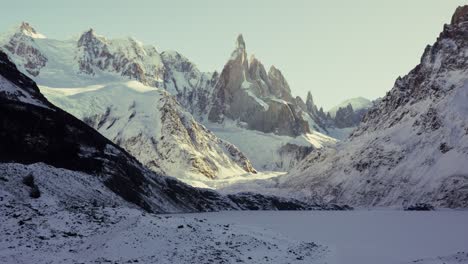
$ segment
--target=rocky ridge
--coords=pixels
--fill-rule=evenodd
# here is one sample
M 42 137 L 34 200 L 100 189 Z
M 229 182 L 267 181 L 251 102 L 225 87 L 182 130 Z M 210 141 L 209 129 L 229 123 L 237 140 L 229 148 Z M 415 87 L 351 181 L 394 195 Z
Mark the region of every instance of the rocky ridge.
M 393 88 L 363 117 L 363 121 L 347 140 L 338 145 L 336 150 L 317 151 L 308 156 L 298 167 L 280 181 L 281 188 L 291 188 L 312 199 L 320 197 L 322 201 L 349 202 L 357 206 L 395 206 L 405 208 L 415 204 L 429 204 L 436 207 L 448 207 L 452 208 L 468 206 L 468 180 L 466 163 L 468 152 L 468 126 L 466 102 L 468 98 L 468 14 L 466 6 L 457 9 L 450 24 L 444 25 L 443 30 L 434 44 L 426 47 L 419 64 L 405 76 L 397 79 Z

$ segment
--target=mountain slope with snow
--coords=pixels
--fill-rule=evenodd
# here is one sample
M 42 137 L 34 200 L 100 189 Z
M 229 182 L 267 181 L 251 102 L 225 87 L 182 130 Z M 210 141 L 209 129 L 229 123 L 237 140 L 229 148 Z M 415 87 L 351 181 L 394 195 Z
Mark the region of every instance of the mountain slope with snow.
M 77 38 L 64 41 L 31 37 L 36 31 L 27 22 L 18 28 L 0 37 L 0 44 L 22 71 L 30 75 L 40 86 L 44 94 L 55 104 L 90 124 L 108 138 L 122 146 L 144 164 L 153 170 L 175 176 L 188 182 L 203 181 L 255 173 L 255 169 L 287 171 L 315 148 L 332 145 L 337 141 L 320 133 L 322 131 L 312 118 L 296 106 L 289 87 L 281 72 L 272 66 L 268 74 L 259 60 L 252 58 L 249 67 L 244 70 L 250 76 L 244 84 L 253 86 L 246 90 L 253 93 L 247 95 L 255 105 L 262 102 L 255 122 L 259 127 L 249 126 L 241 120 L 226 119 L 222 124 L 210 121 L 209 117 L 222 88 L 222 78 L 234 78 L 228 70 L 224 74 L 200 72 L 194 63 L 175 51 L 158 52 L 153 46 L 145 45 L 131 38 L 109 39 L 99 35 L 92 29 L 86 31 Z M 254 140 L 238 140 L 238 136 L 232 133 L 232 124 L 246 136 L 253 135 Z M 259 150 L 265 150 L 272 158 L 259 159 Z M 242 103 L 237 109 L 249 117 L 246 105 Z M 213 134 L 204 127 L 216 128 Z M 232 87 L 236 90 L 245 91 L 240 87 Z M 235 145 L 228 143 L 236 139 Z M 241 56 L 246 52 L 236 52 Z M 256 160 L 252 166 L 251 159 Z M 266 104 L 269 110 L 265 111 Z
M 108 193 L 114 193 L 126 201 L 146 210 L 156 212 L 180 212 L 219 209 L 217 203 L 221 201 L 221 208 L 230 205 L 216 194 L 191 188 L 173 179 L 150 172 L 126 152 L 82 122 L 48 102 L 40 93 L 38 88 L 32 80 L 18 71 L 5 54 L 0 52 L 0 75 L 4 80 L 0 85 L 0 124 L 1 128 L 0 137 L 0 162 L 29 164 L 41 162 L 48 164 L 52 168 L 44 172 L 38 172 L 46 175 L 52 173 L 60 168 L 81 173 L 63 172 L 64 176 L 70 174 L 68 177 L 87 182 L 81 175 L 91 175 L 86 177 L 96 178 L 105 186 Z M 16 98 L 10 94 L 21 94 L 36 99 L 32 102 L 23 100 L 21 96 Z M 2 174 L 8 174 L 8 171 L 2 170 Z M 3 94 L 6 89 L 8 94 Z
M 327 150 L 312 153 L 288 175 L 280 179 L 278 187 L 289 189 L 311 199 L 347 203 L 358 206 L 393 206 L 404 207 L 417 203 L 428 203 L 441 207 L 468 207 L 468 123 L 468 28 L 468 10 L 467 6 L 458 8 L 451 24 L 446 25 L 435 43 L 431 46 L 427 46 L 419 64 L 407 75 L 396 80 L 395 85 L 380 102 L 366 114 L 361 125 L 352 134 L 349 139 L 339 144 L 335 150 Z
M 211 178 L 223 178 L 255 171 L 247 158 L 233 145 L 218 138 L 212 133 L 201 125 L 197 123 L 189 113 L 185 112 L 175 100 L 163 90 L 146 86 L 136 81 L 109 84 L 92 90 L 77 89 L 75 93 L 69 94 L 70 90 L 53 88 L 41 87 L 41 91 L 56 105 L 65 109 L 75 116 L 81 119 L 104 135 L 124 148 L 137 158 L 145 165 L 154 171 L 167 174 L 183 180 Z
M 187 60 L 176 53 L 168 52 L 161 54 L 152 46 L 145 46 L 132 38 L 124 39 L 110 40 L 98 35 L 92 30 L 86 31 L 76 40 L 60 41 L 41 38 L 33 38 L 29 33 L 35 30 L 27 24 L 23 23 L 19 30 L 3 38 L 6 43 L 4 47 L 12 58 L 20 64 L 20 68 L 29 73 L 43 86 L 42 91 L 53 103 L 66 110 L 95 128 L 109 139 L 123 147 L 145 165 L 154 171 L 187 180 L 224 177 L 256 172 L 249 161 L 241 151 L 233 145 L 220 139 L 201 125 L 173 99 L 171 95 L 158 87 L 163 87 L 175 93 L 188 93 L 187 89 L 178 91 L 184 81 L 200 90 L 204 89 L 202 83 L 209 87 L 210 75 L 201 73 Z M 35 57 L 46 58 L 46 64 L 31 64 L 24 61 Z M 204 100 L 191 97 L 190 102 L 200 102 Z M 23 29 L 24 24 L 29 27 Z
M 87 199 L 96 198 L 98 202 L 107 202 L 100 196 L 88 195 L 89 191 L 84 187 L 94 185 L 92 181 L 98 181 L 100 186 L 106 186 L 96 191 L 106 197 L 117 196 L 128 203 L 150 212 L 181 212 L 254 209 L 286 209 L 290 210 L 323 209 L 321 206 L 301 202 L 297 200 L 243 193 L 229 196 L 224 196 L 212 190 L 193 188 L 173 178 L 152 172 L 121 148 L 78 119 L 58 108 L 46 100 L 32 80 L 20 72 L 4 53 L 0 52 L 0 75 L 2 79 L 0 86 L 0 157 L 2 181 L 9 182 L 8 177 L 23 177 L 23 183 L 31 188 L 31 197 L 40 198 L 40 188 L 35 184 L 36 178 L 46 177 L 46 186 L 40 186 L 49 189 L 63 189 L 68 194 Z M 67 180 L 59 181 L 62 176 Z
M 302 263 L 306 261 L 310 263 L 325 264 L 333 255 L 332 249 L 308 240 L 304 241 L 291 239 L 274 231 L 232 224 L 222 225 L 202 217 L 177 215 L 157 215 L 140 210 L 114 193 L 109 191 L 99 178 L 93 175 L 56 168 L 40 163 L 27 166 L 12 163 L 0 165 L 0 234 L 0 263 L 101 263 L 105 262 L 124 263 L 193 263 L 194 261 L 202 263 L 233 263 L 241 261 L 251 263 Z M 40 190 L 40 197 L 30 197 L 32 186 Z M 181 189 L 172 196 L 182 196 Z M 33 183 L 24 180 L 33 176 Z

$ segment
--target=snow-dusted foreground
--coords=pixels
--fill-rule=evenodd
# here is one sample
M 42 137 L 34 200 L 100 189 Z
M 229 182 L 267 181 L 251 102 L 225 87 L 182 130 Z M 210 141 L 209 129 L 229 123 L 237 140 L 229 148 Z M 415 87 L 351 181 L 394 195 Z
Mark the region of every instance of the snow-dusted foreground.
M 152 263 L 246 263 L 315 263 L 319 264 L 330 263 L 329 258 L 333 255 L 328 247 L 316 244 L 310 240 L 304 242 L 293 240 L 261 227 L 221 224 L 207 220 L 205 215 L 157 215 L 144 213 L 139 210 L 126 207 L 102 207 L 98 205 L 80 204 L 59 205 L 54 201 L 37 200 L 30 203 L 26 200 L 18 201 L 7 192 L 0 191 L 0 263 Z
M 148 214 L 116 203 L 116 207 L 102 207 L 98 202 L 94 204 L 76 202 L 65 204 L 52 199 L 20 199 L 8 191 L 0 191 L 0 263 L 218 263 L 327 263 L 392 264 L 397 263 L 444 264 L 468 263 L 468 211 L 452 211 L 412 212 L 388 210 L 324 211 L 239 211 L 212 213 L 161 215 Z
M 388 264 L 403 263 L 436 264 L 468 263 L 468 211 L 436 211 L 426 212 L 379 210 L 364 211 L 359 209 L 354 211 L 326 211 L 252 212 L 228 212 L 197 214 L 187 216 L 194 218 L 206 218 L 209 222 L 223 225 L 235 223 L 240 226 L 272 230 L 296 240 L 310 241 L 329 246 L 336 255 L 334 260 L 328 263 L 347 264 Z

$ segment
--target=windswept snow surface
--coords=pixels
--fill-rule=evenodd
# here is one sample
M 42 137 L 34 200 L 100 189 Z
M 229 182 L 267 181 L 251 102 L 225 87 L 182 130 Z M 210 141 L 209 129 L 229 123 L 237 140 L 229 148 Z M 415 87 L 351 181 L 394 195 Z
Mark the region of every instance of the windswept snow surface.
M 319 245 L 310 240 L 304 241 L 289 238 L 272 230 L 261 227 L 214 223 L 196 215 L 158 215 L 146 213 L 123 200 L 108 189 L 97 178 L 87 174 L 54 168 L 43 164 L 29 165 L 33 172 L 33 183 L 25 184 L 26 166 L 18 164 L 2 164 L 0 178 L 0 263 L 10 264 L 23 263 L 155 263 L 168 264 L 203 263 L 310 263 L 321 264 L 329 263 L 333 253 L 327 246 Z M 40 192 L 40 197 L 29 197 L 34 185 Z
M 325 244 L 334 250 L 336 259 L 328 263 L 345 264 L 396 264 L 400 263 L 441 264 L 468 263 L 468 211 L 456 211 L 452 210 L 440 211 L 427 211 L 423 212 L 386 210 L 373 209 L 373 210 L 338 211 L 266 212 L 226 212 L 194 214 L 192 218 L 206 218 L 209 222 L 223 225 L 236 223 L 241 226 L 270 229 L 297 240 L 313 240 L 321 244 Z

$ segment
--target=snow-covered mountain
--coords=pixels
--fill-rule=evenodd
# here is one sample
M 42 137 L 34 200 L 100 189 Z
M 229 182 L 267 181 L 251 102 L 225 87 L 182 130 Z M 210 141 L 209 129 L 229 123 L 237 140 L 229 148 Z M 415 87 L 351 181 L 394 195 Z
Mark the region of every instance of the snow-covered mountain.
M 209 85 L 210 75 L 201 73 L 187 60 L 176 53 L 172 52 L 160 54 L 153 46 L 145 46 L 133 39 L 110 40 L 98 35 L 92 30 L 84 32 L 77 40 L 59 41 L 33 37 L 37 33 L 29 24 L 23 23 L 16 32 L 10 33 L 3 37 L 4 48 L 13 59 L 20 64 L 22 69 L 38 81 L 44 94 L 56 105 L 66 110 L 95 128 L 108 138 L 123 147 L 149 168 L 157 172 L 185 179 L 199 179 L 225 177 L 256 172 L 247 158 L 237 147 L 217 137 L 194 119 L 168 92 L 155 87 L 162 87 L 177 94 L 179 87 L 184 87 L 183 93 L 189 93 L 186 88 L 192 84 L 199 89 Z M 201 101 L 187 95 L 196 112 L 196 103 Z M 45 61 L 38 64 L 29 61 Z M 189 82 L 182 86 L 183 81 Z
M 194 189 L 173 179 L 161 176 L 149 171 L 123 150 L 82 122 L 48 102 L 41 94 L 35 83 L 26 76 L 20 73 L 8 59 L 6 54 L 0 52 L 0 98 L 1 102 L 0 163 L 11 163 L 1 170 L 3 177 L 18 177 L 39 174 L 43 177 L 49 174 L 58 175 L 57 180 L 38 187 L 51 188 L 55 185 L 61 184 L 60 177 L 64 178 L 79 184 L 71 184 L 77 191 L 85 189 L 87 185 L 92 186 L 91 181 L 99 181 L 103 189 L 98 192 L 113 193 L 129 203 L 149 211 L 160 212 L 197 211 L 214 209 L 218 208 L 216 198 L 210 202 L 212 194 L 203 195 L 203 191 Z M 93 196 L 78 194 L 81 198 L 89 201 Z M 31 165 L 21 165 L 35 163 Z
M 290 210 L 340 208 L 335 206 L 327 207 L 305 203 L 296 200 L 246 193 L 224 196 L 212 190 L 194 188 L 171 177 L 167 177 L 149 170 L 124 150 L 81 121 L 52 104 L 42 95 L 34 81 L 19 71 L 6 54 L 0 51 L 0 169 L 1 179 L 0 192 L 15 197 L 19 200 L 24 199 L 23 195 L 29 191 L 30 198 L 39 199 L 41 195 L 41 190 L 45 190 L 47 195 L 44 199 L 49 199 L 67 204 L 76 202 L 83 203 L 101 203 L 107 206 L 119 205 L 129 207 L 136 207 L 151 212 L 192 212 L 196 211 L 282 209 Z
M 254 57 L 247 63 L 245 45 L 241 36 L 232 57 L 221 73 L 204 73 L 198 70 L 195 64 L 175 51 L 158 52 L 154 46 L 144 45 L 133 38 L 109 39 L 99 35 L 91 28 L 76 38 L 63 41 L 48 39 L 26 23 L 18 27 L 0 37 L 0 46 L 22 70 L 38 83 L 46 97 L 54 103 L 91 125 L 114 142 L 122 146 L 140 161 L 153 170 L 175 176 L 190 182 L 212 179 L 217 179 L 248 173 L 255 173 L 255 168 L 262 170 L 288 170 L 307 154 L 315 149 L 335 144 L 336 140 L 320 133 L 324 132 L 309 115 L 298 106 L 284 77 L 275 67 L 271 67 L 268 75 L 261 63 Z M 233 110 L 237 108 L 237 113 L 215 121 L 211 120 L 216 107 Z M 229 100 L 219 105 L 222 92 L 232 89 L 238 100 L 232 104 Z M 243 64 L 241 71 L 249 75 L 245 78 L 228 69 L 230 64 Z M 249 90 L 236 85 L 238 82 L 249 84 Z M 250 138 L 239 141 L 239 133 Z M 233 80 L 227 88 L 224 80 Z M 258 158 L 268 152 L 268 158 Z M 244 120 L 241 116 L 254 119 Z M 229 143 L 234 140 L 235 146 Z M 213 130 L 214 134 L 205 128 Z
M 146 86 L 136 81 L 113 83 L 89 89 L 62 89 L 42 87 L 41 91 L 56 105 L 65 109 L 75 116 L 81 119 L 107 137 L 127 150 L 146 166 L 154 171 L 177 177 L 184 180 L 206 178 L 225 178 L 230 176 L 256 172 L 247 158 L 233 145 L 217 137 L 203 126 L 195 121 L 192 116 L 181 107 L 173 97 L 163 90 Z
M 397 79 L 393 88 L 364 116 L 363 121 L 347 140 L 339 144 L 337 148 L 314 152 L 288 175 L 279 179 L 279 187 L 291 189 L 296 193 L 300 192 L 311 199 L 348 203 L 359 206 L 407 206 L 417 203 L 428 203 L 442 207 L 468 207 L 468 123 L 468 5 L 457 9 L 450 24 L 445 25 L 436 42 L 425 49 L 420 62 L 408 75 Z

